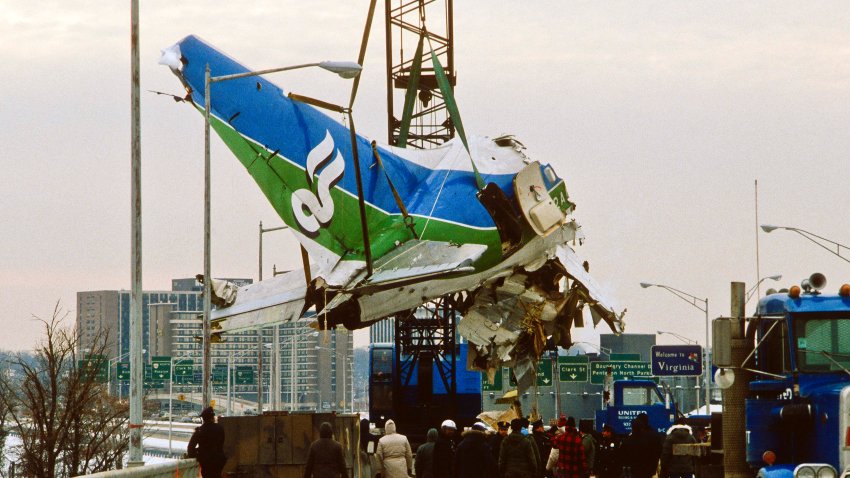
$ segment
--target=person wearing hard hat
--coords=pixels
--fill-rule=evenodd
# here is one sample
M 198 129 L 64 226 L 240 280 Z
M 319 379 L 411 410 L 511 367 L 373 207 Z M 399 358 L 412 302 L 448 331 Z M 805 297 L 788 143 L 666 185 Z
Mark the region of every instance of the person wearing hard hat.
M 442 422 L 438 439 L 434 446 L 433 467 L 435 477 L 450 477 L 454 476 L 453 464 L 456 447 L 454 438 L 457 431 L 457 426 L 453 420 L 447 419 Z

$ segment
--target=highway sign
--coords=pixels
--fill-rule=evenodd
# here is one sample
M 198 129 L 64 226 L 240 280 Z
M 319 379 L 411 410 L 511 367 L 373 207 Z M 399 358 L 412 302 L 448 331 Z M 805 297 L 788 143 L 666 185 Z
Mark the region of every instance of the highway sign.
M 174 365 L 174 383 L 176 384 L 183 385 L 194 384 L 194 367 L 191 360 L 188 360 L 189 363 L 180 363 Z M 183 362 L 188 362 L 184 360 Z
M 255 371 L 252 366 L 236 366 L 235 371 L 235 385 L 250 385 L 254 384 L 254 375 Z
M 698 345 L 656 345 L 651 347 L 652 369 L 652 374 L 656 376 L 701 376 L 703 373 L 702 354 L 702 348 Z
M 649 362 L 631 361 L 599 361 L 590 363 L 590 380 L 592 384 L 603 384 L 608 367 L 612 367 L 613 377 L 614 380 L 621 380 L 631 378 L 652 378 L 651 364 Z
M 171 356 L 153 356 L 151 362 L 151 378 L 156 381 L 169 381 L 171 378 Z
M 481 373 L 482 387 L 482 391 L 487 392 L 493 391 L 497 391 L 501 392 L 503 388 L 503 371 L 501 367 L 496 371 L 494 378 L 493 383 L 490 383 L 486 373 Z
M 212 371 L 212 385 L 227 385 L 227 365 L 221 364 L 214 364 Z
M 586 355 L 582 355 L 580 356 L 566 356 L 558 358 L 559 376 L 559 380 L 562 382 L 588 382 L 588 359 Z
M 130 380 L 130 362 L 119 362 L 117 365 L 117 380 Z
M 537 386 L 549 386 L 553 385 L 552 366 L 552 359 L 544 359 L 539 360 L 537 367 Z
M 106 383 L 109 377 L 108 362 L 102 355 L 91 355 L 83 359 L 78 361 L 78 368 L 84 375 L 92 374 L 95 381 L 99 383 Z

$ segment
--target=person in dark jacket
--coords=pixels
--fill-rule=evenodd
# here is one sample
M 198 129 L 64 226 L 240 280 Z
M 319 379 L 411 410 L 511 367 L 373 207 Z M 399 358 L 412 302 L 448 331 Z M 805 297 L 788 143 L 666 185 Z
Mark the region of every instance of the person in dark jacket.
M 661 443 L 659 435 L 649 427 L 648 420 L 639 416 L 631 421 L 632 429 L 631 433 L 623 442 L 621 453 L 624 470 L 624 474 L 634 478 L 650 478 L 656 473 L 661 452 Z
M 540 477 L 546 476 L 545 466 L 545 462 L 549 457 L 552 446 L 551 439 L 544 429 L 544 424 L 542 419 L 539 419 L 532 423 L 532 436 L 535 442 L 539 454 L 541 467 L 539 475 Z
M 414 464 L 416 478 L 434 478 L 435 476 L 433 470 L 434 449 L 439 433 L 436 428 L 430 428 L 427 433 L 427 442 L 417 448 Z
M 597 477 L 601 478 L 619 478 L 622 473 L 622 467 L 620 454 L 621 442 L 615 435 L 611 426 L 607 424 L 603 425 L 597 456 L 595 461 Z
M 331 424 L 327 422 L 323 422 L 320 426 L 320 438 L 311 444 L 304 474 L 304 478 L 348 478 L 342 446 L 333 439 L 333 430 Z
M 502 441 L 499 460 L 499 472 L 503 478 L 534 478 L 536 475 L 540 466 L 534 453 L 532 441 L 522 434 L 522 419 L 515 419 L 511 421 L 511 433 Z
M 503 421 L 499 421 L 497 424 L 497 433 L 489 438 L 488 443 L 495 461 L 498 463 L 499 455 L 501 444 L 503 440 L 508 434 L 510 427 L 510 423 Z
M 442 422 L 441 426 L 440 433 L 434 447 L 433 458 L 433 471 L 435 477 L 445 477 L 449 478 L 454 476 L 453 468 L 454 462 L 454 457 L 456 448 L 454 438 L 457 428 L 454 421 L 447 419 Z
M 679 444 L 692 444 L 697 442 L 692 433 L 691 427 L 685 424 L 684 418 L 679 418 L 673 426 L 668 431 L 662 451 L 659 478 L 694 478 L 694 466 L 693 457 L 689 455 L 673 455 L 673 449 L 674 445 Z
M 486 430 L 486 425 L 480 422 L 473 425 L 471 429 L 463 432 L 462 436 L 462 440 L 457 447 L 455 455 L 454 469 L 456 478 L 488 478 L 497 476 L 498 471 L 497 463 L 494 459 L 490 448 L 487 443 Z
M 215 422 L 215 414 L 212 407 L 207 407 L 200 414 L 204 424 L 196 428 L 190 439 L 187 450 L 187 457 L 196 458 L 201 467 L 202 478 L 220 478 L 226 459 L 223 449 L 225 435 L 223 427 Z

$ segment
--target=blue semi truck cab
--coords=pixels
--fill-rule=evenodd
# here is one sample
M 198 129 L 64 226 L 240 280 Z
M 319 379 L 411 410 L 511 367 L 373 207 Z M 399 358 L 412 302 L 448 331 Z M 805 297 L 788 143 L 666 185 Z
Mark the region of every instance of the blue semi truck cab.
M 843 284 L 836 294 L 820 293 L 826 282 L 822 275 L 816 274 L 798 286 L 791 287 L 787 292 L 770 294 L 759 301 L 756 315 L 748 321 L 746 337 L 753 341 L 755 350 L 743 367 L 754 372 L 745 398 L 747 462 L 762 477 L 806 477 L 829 478 L 850 472 L 850 358 L 850 285 Z
M 647 413 L 651 428 L 657 432 L 666 434 L 669 427 L 673 425 L 678 414 L 675 404 L 668 399 L 654 381 L 634 379 L 630 380 L 620 380 L 613 382 L 613 393 L 611 397 L 613 403 L 596 412 L 596 427 L 600 433 L 604 424 L 612 427 L 615 435 L 620 436 L 628 436 L 631 432 L 631 421 L 642 413 Z

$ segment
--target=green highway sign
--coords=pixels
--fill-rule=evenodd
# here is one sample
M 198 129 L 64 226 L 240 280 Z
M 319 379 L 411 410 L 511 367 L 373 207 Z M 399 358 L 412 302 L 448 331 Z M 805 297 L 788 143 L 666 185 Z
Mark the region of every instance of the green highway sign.
M 629 361 L 599 361 L 590 363 L 590 380 L 592 384 L 603 384 L 608 367 L 612 368 L 613 377 L 614 381 L 632 378 L 652 378 L 651 362 Z
M 255 372 L 254 367 L 250 366 L 236 366 L 235 371 L 235 385 L 254 385 L 254 376 Z
M 227 384 L 227 365 L 221 364 L 214 364 L 212 371 L 212 384 L 221 386 Z
M 174 365 L 174 383 L 181 385 L 188 385 L 194 383 L 194 367 L 190 360 L 182 362 L 190 362 L 188 363 L 180 363 Z
M 552 366 L 552 359 L 541 359 L 537 365 L 537 386 L 549 386 L 553 385 Z
M 119 362 L 117 365 L 117 380 L 130 380 L 130 362 Z
M 581 356 L 564 356 L 558 358 L 559 378 L 561 382 L 588 382 L 588 359 L 586 355 Z
M 158 381 L 169 381 L 171 378 L 171 357 L 167 356 L 153 356 L 151 362 L 152 379 Z
M 482 373 L 481 377 L 482 383 L 482 391 L 487 392 L 493 391 L 497 391 L 501 392 L 503 388 L 503 371 L 501 367 L 500 367 L 495 374 L 493 383 L 490 383 L 486 373 Z
M 106 383 L 109 377 L 108 362 L 103 356 L 97 355 L 91 355 L 83 359 L 78 361 L 78 368 L 82 373 L 87 375 L 91 374 L 96 382 L 101 383 Z

